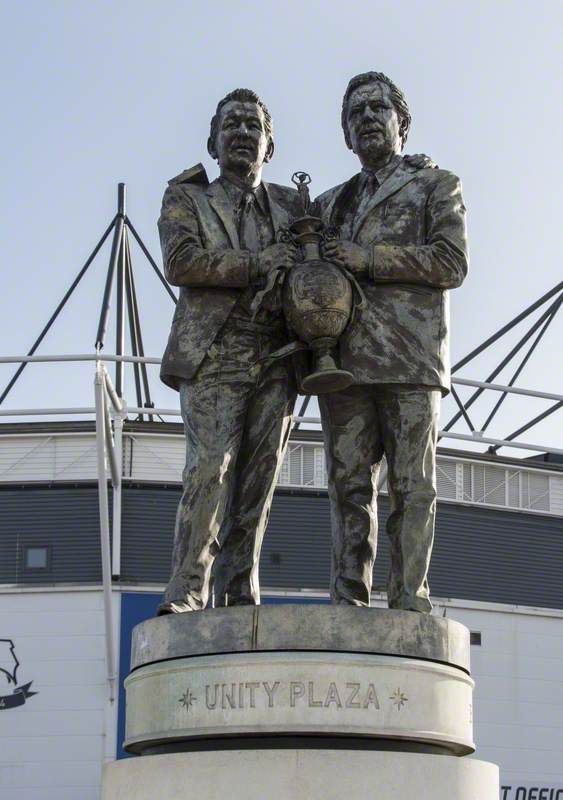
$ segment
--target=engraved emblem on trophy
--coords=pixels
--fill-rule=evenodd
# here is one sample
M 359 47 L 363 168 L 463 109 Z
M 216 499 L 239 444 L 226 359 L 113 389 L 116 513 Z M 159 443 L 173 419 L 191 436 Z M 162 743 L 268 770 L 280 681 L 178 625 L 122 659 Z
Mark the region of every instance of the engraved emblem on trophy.
M 283 291 L 283 307 L 288 325 L 313 354 L 313 370 L 302 382 L 303 391 L 307 394 L 321 394 L 344 389 L 354 381 L 352 373 L 339 368 L 336 348 L 339 338 L 350 321 L 353 305 L 354 293 L 350 279 L 339 266 L 323 259 L 321 252 L 321 243 L 334 236 L 334 232 L 326 227 L 321 218 L 310 213 L 311 203 L 308 186 L 312 179 L 306 172 L 296 172 L 292 177 L 302 201 L 304 214 L 290 225 L 287 235 L 301 250 L 303 260 L 292 268 L 286 278 Z

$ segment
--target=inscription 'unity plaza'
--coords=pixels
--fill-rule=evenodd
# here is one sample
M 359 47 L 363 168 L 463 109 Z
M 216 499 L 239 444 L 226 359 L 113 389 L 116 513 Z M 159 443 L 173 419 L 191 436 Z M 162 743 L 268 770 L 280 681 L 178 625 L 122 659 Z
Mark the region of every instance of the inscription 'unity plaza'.
M 285 651 L 277 653 L 267 652 L 228 653 L 159 661 L 136 669 L 127 679 L 127 713 L 126 748 L 140 753 L 152 740 L 247 735 L 253 731 L 266 735 L 297 733 L 301 735 L 350 735 L 417 739 L 426 742 L 446 742 L 447 749 L 457 754 L 474 751 L 469 710 L 472 699 L 473 681 L 465 671 L 445 664 L 391 656 L 352 653 Z
M 244 709 L 286 707 L 295 708 L 301 705 L 310 708 L 320 708 L 381 709 L 380 696 L 374 683 L 348 682 L 341 684 L 331 682 L 325 686 L 316 685 L 315 681 L 288 681 L 275 680 L 270 682 L 266 681 L 252 681 L 206 684 L 204 702 L 206 709 L 213 710 Z M 408 702 L 408 698 L 398 686 L 394 693 L 383 699 L 390 700 L 399 710 Z M 189 712 L 198 699 L 188 687 L 178 702 Z

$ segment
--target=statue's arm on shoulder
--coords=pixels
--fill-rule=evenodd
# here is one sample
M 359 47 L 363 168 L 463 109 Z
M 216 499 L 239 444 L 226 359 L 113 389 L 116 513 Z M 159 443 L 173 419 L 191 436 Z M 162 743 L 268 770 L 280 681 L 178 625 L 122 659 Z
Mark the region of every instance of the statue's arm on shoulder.
M 424 284 L 443 289 L 455 288 L 461 285 L 467 273 L 468 261 L 465 213 L 460 179 L 452 173 L 444 170 L 428 172 L 429 189 L 425 210 L 426 240 L 424 244 L 387 245 L 374 243 L 372 250 L 371 277 L 376 282 L 407 282 Z
M 333 204 L 332 202 L 337 194 L 340 192 L 345 184 L 341 184 L 324 192 L 314 199 L 312 206 L 313 213 L 318 216 L 322 217 L 328 225 L 329 220 L 327 217 L 329 214 Z
M 412 154 L 403 156 L 403 164 L 415 170 L 424 169 L 438 169 L 438 166 L 432 158 L 425 154 Z
M 174 286 L 215 287 L 244 287 L 250 284 L 250 254 L 245 251 L 230 249 L 213 249 L 204 246 L 200 232 L 199 212 L 192 194 L 202 189 L 174 182 L 165 191 L 161 213 L 158 223 L 166 278 Z

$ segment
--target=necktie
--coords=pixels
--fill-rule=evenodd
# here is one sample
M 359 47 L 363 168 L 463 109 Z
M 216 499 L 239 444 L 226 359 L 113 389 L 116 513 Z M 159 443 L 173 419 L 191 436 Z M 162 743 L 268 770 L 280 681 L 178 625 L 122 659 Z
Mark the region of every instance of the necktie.
M 368 174 L 364 190 L 364 194 L 371 198 L 378 188 L 379 184 L 377 177 L 373 174 Z
M 255 196 L 252 192 L 248 192 L 243 196 L 239 224 L 239 237 L 241 249 L 249 250 L 255 252 L 261 249 L 259 222 L 257 213 Z
M 369 209 L 374 195 L 379 187 L 379 183 L 375 175 L 368 173 L 364 182 L 359 201 L 354 218 L 354 229 L 358 223 Z

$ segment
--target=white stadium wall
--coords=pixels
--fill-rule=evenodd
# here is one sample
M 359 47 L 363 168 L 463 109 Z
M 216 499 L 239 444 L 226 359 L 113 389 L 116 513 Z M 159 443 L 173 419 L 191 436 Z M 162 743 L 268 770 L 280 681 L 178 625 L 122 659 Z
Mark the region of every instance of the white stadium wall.
M 481 645 L 471 647 L 471 671 L 476 683 L 474 698 L 474 722 L 478 758 L 499 764 L 501 780 L 501 800 L 563 800 L 563 612 L 557 610 L 514 608 L 490 605 L 487 609 L 463 601 L 443 608 L 448 616 L 466 625 L 472 632 L 480 634 Z
M 3 658 L 0 674 L 0 691 L 5 707 L 0 709 L 0 800 L 99 800 L 102 763 L 115 757 L 117 703 L 109 703 L 106 675 L 103 598 L 100 590 L 72 590 L 68 591 L 28 590 L 3 590 L 0 594 L 0 636 Z M 29 684 L 28 696 L 21 704 L 10 708 L 10 700 L 22 695 L 16 690 Z M 117 593 L 113 599 L 119 604 Z

